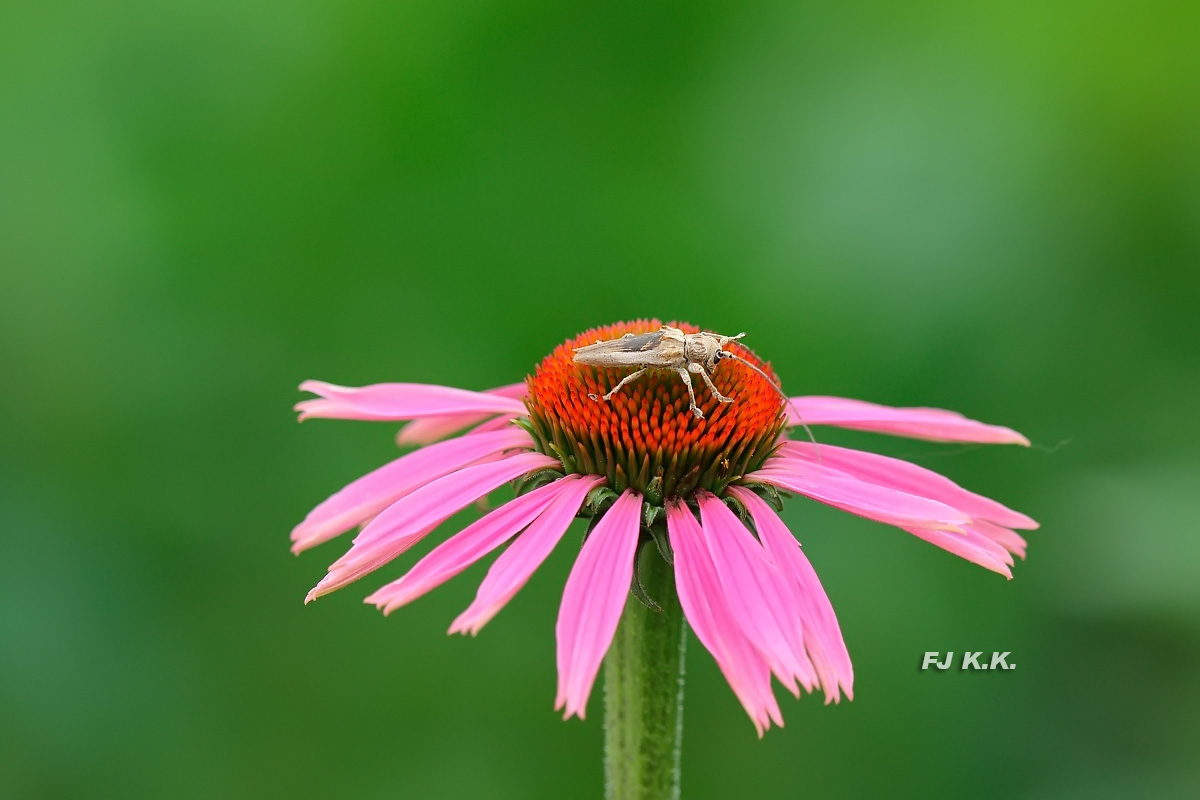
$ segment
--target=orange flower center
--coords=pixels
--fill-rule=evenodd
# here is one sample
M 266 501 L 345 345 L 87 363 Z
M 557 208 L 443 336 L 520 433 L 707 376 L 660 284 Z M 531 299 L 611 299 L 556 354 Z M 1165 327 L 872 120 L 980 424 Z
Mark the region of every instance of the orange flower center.
M 697 373 L 692 375 L 696 400 L 704 415 L 703 420 L 690 413 L 688 389 L 674 368 L 652 369 L 624 386 L 607 401 L 602 396 L 640 367 L 591 367 L 574 362 L 573 349 L 626 335 L 658 332 L 663 324 L 654 318 L 594 328 L 558 346 L 527 380 L 529 392 L 526 400 L 532 431 L 539 450 L 560 459 L 566 472 L 605 475 L 610 488 L 619 493 L 629 486 L 642 493 L 651 504 L 660 505 L 670 497 L 688 498 L 699 488 L 719 493 L 729 483 L 758 468 L 775 447 L 785 422 L 782 398 L 768 380 L 743 363 L 725 358 L 709 372 L 718 391 L 733 402 L 720 403 Z M 744 358 L 774 379 L 774 372 L 749 349 L 733 341 L 722 348 Z M 668 323 L 690 335 L 701 332 L 697 327 L 683 323 Z

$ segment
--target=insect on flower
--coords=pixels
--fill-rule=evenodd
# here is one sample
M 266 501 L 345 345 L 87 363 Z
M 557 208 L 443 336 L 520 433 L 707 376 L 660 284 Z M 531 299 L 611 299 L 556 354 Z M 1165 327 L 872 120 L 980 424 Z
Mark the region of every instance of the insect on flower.
M 819 532 L 813 532 L 814 548 L 801 548 L 780 515 L 783 492 L 804 497 L 897 529 L 1006 577 L 1027 546 L 1017 530 L 1037 528 L 1036 521 L 916 464 L 860 450 L 790 439 L 794 427 L 829 426 L 945 442 L 1029 444 L 1018 432 L 942 409 L 890 407 L 836 396 L 795 396 L 781 403 L 779 383 L 770 364 L 734 339 L 681 323 L 672 328 L 656 320 L 634 320 L 587 331 L 556 346 L 522 382 L 481 392 L 415 383 L 384 383 L 354 388 L 307 380 L 300 388 L 317 396 L 296 404 L 301 417 L 407 422 L 397 441 L 418 448 L 365 474 L 318 505 L 292 532 L 293 550 L 299 553 L 361 526 L 353 541 L 306 597 L 306 603 L 358 581 L 400 557 L 454 515 L 507 484 L 515 482 L 514 497 L 442 541 L 401 576 L 366 598 L 387 614 L 410 603 L 499 550 L 471 605 L 453 623 L 450 631 L 476 634 L 503 609 L 559 545 L 576 516 L 591 521 L 563 590 L 556 629 L 558 680 L 556 707 L 582 718 L 600 667 L 649 558 L 670 568 L 680 611 L 703 648 L 710 652 L 759 733 L 783 721 L 772 687 L 773 678 L 795 695 L 822 690 L 828 703 L 852 696 L 853 669 L 837 617 L 808 557 L 819 552 Z M 697 401 L 688 378 L 701 374 L 710 390 Z M 685 378 L 687 396 L 671 371 Z M 637 371 L 618 380 L 618 369 Z
M 733 403 L 733 399 L 722 395 L 713 384 L 709 371 L 714 369 L 724 359 L 734 359 L 749 366 L 763 376 L 767 377 L 757 366 L 737 354 L 723 349 L 726 344 L 745 337 L 745 331 L 732 337 L 709 332 L 689 334 L 678 328 L 664 325 L 659 331 L 639 334 L 627 333 L 622 337 L 574 349 L 573 361 L 578 364 L 597 367 L 641 367 L 636 371 L 626 376 L 603 396 L 589 394 L 590 399 L 607 401 L 627 384 L 637 379 L 651 369 L 673 370 L 680 375 L 688 391 L 690 400 L 689 410 L 699 419 L 705 416 L 697 404 L 690 373 L 698 374 L 716 399 L 723 404 Z M 768 382 L 775 387 L 785 405 L 788 399 L 768 377 Z

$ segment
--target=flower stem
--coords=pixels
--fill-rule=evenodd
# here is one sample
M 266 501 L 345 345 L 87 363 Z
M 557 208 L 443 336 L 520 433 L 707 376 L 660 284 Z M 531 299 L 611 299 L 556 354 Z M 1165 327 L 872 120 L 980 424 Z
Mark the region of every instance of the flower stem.
M 664 800 L 680 796 L 680 763 L 684 678 L 684 657 L 686 630 L 671 567 L 650 544 L 639 559 L 640 581 L 647 595 L 662 607 L 662 611 L 654 611 L 632 596 L 627 601 L 619 626 L 605 660 L 605 759 L 606 799 L 611 800 Z

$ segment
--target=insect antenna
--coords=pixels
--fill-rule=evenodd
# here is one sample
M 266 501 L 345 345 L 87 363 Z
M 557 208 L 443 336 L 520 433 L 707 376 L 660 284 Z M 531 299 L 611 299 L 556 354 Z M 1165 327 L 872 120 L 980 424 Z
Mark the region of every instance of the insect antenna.
M 720 358 L 730 358 L 738 361 L 749 367 L 763 377 L 781 398 L 785 405 L 791 401 L 775 381 L 770 378 L 766 373 L 757 366 L 748 360 L 730 351 L 720 350 Z
M 816 453 L 818 470 L 820 467 L 820 458 L 819 447 L 811 430 L 790 404 L 790 400 L 775 381 L 770 378 L 766 373 L 753 363 L 733 352 L 721 350 L 721 357 L 734 359 L 746 365 L 762 376 L 781 398 L 785 405 L 789 406 L 789 410 L 792 412 L 814 446 Z

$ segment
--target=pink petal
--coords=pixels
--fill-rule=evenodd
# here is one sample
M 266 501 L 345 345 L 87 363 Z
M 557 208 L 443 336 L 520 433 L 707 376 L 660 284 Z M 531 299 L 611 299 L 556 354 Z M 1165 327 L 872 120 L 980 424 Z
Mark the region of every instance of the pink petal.
M 788 412 L 790 424 L 826 425 L 938 441 L 1030 445 L 1025 437 L 1009 428 L 977 422 L 955 412 L 930 408 L 897 408 L 845 398 L 822 396 L 804 396 L 791 399 Z
M 1023 559 L 1025 558 L 1027 544 L 1023 537 L 1009 529 L 986 521 L 977 521 L 969 527 L 1002 547 L 1009 552 Z
M 535 470 L 560 466 L 556 459 L 537 453 L 526 452 L 510 456 L 500 461 L 467 467 L 437 479 L 395 502 L 375 518 L 355 539 L 349 551 L 331 566 L 329 572 L 307 596 L 305 603 L 342 587 L 381 566 L 405 551 L 446 519 L 505 483 Z
M 1013 561 L 1005 549 L 973 529 L 973 526 L 967 526 L 962 533 L 949 533 L 917 528 L 902 528 L 913 535 L 980 566 L 1003 575 L 1009 579 L 1013 578 L 1009 566 Z
M 494 563 L 479 588 L 475 600 L 451 625 L 449 632 L 477 634 L 525 584 L 562 538 L 577 513 L 586 494 L 606 480 L 601 476 L 588 476 L 578 479 L 557 496 L 552 505 L 523 532 Z
M 305 400 L 295 405 L 295 410 L 300 412 L 300 420 L 311 418 L 329 418 L 375 420 L 407 420 L 433 416 L 443 417 L 454 414 L 479 414 L 502 413 L 521 415 L 527 412 L 521 401 L 499 395 L 425 384 L 403 383 L 375 384 L 359 388 L 343 387 L 309 379 L 300 385 L 301 390 L 320 395 L 320 399 Z
M 458 432 L 465 428 L 491 419 L 491 415 L 484 414 L 480 415 L 453 415 L 424 417 L 408 423 L 398 432 L 396 438 L 397 444 L 402 446 L 425 445 L 438 441 Z
M 763 656 L 774 674 L 795 696 L 799 696 L 796 678 L 811 692 L 817 683 L 813 667 L 805 653 L 797 599 L 781 573 L 767 559 L 761 544 L 722 501 L 709 492 L 699 492 L 698 497 L 704 538 L 713 561 L 730 611 L 738 625 Z
M 524 381 L 514 383 L 486 390 L 484 391 L 489 394 L 495 394 L 500 396 L 522 401 L 528 396 L 528 384 Z
M 805 645 L 815 667 L 828 702 L 839 702 L 839 683 L 848 698 L 852 699 L 853 669 L 834 610 L 813 568 L 795 538 L 770 506 L 753 492 L 745 487 L 730 486 L 726 491 L 743 503 L 749 511 L 768 557 L 793 582 L 793 589 L 801 604 L 801 616 Z
M 509 429 L 517 415 L 506 414 L 498 416 L 481 416 L 429 417 L 416 420 L 404 426 L 396 436 L 397 446 L 419 446 L 442 439 L 457 432 L 467 425 L 480 423 L 464 434 L 464 436 Z
M 488 414 L 453 414 L 421 418 L 409 423 L 397 434 L 397 443 L 401 445 L 422 445 L 437 441 L 470 426 L 489 420 Z M 493 394 L 522 401 L 527 394 L 527 385 L 523 382 L 486 390 L 485 394 Z M 502 419 L 511 420 L 515 414 L 509 414 Z
M 464 436 L 472 436 L 502 430 L 507 430 L 514 427 L 513 423 L 516 417 L 509 415 L 502 415 L 490 419 L 476 426 L 464 434 Z
M 828 467 L 867 482 L 938 501 L 959 510 L 977 520 L 987 520 L 1009 528 L 1035 529 L 1039 526 L 1034 520 L 995 501 L 962 488 L 946 477 L 911 463 L 882 455 L 829 445 L 816 446 L 809 442 L 794 441 L 783 444 L 777 455 L 820 467 Z
M 829 467 L 797 462 L 793 459 L 771 457 L 765 463 L 763 468 L 745 477 L 746 482 L 766 483 L 800 494 L 860 516 L 893 525 L 950 530 L 971 522 L 969 515 L 942 503 L 862 481 L 852 476 Z
M 585 541 L 566 582 L 556 626 L 558 682 L 555 710 L 565 707 L 564 719 L 574 715 L 584 718 L 588 698 L 602 661 L 610 645 L 630 590 L 636 550 L 640 534 L 642 497 L 628 488 L 605 513 Z
M 734 619 L 700 525 L 687 507 L 678 500 L 667 505 L 668 535 L 673 552 L 676 588 L 684 614 L 697 637 L 714 658 L 730 686 L 756 727 L 760 738 L 773 721 L 778 727 L 783 725 L 782 716 L 770 684 L 770 669 Z
M 577 511 L 585 493 L 604 478 L 597 476 L 586 482 L 576 475 L 569 475 L 516 498 L 478 520 L 431 551 L 401 578 L 381 588 L 365 600 L 388 613 L 414 600 L 458 574 L 504 543 L 538 519 L 564 495 L 574 499 L 574 507 L 567 518 L 567 524 Z M 587 487 L 581 490 L 580 483 Z
M 524 430 L 514 429 L 439 443 L 401 457 L 357 479 L 313 509 L 292 532 L 293 552 L 298 553 L 330 539 L 369 519 L 402 497 L 437 478 L 483 459 L 511 449 L 531 449 L 534 442 Z

